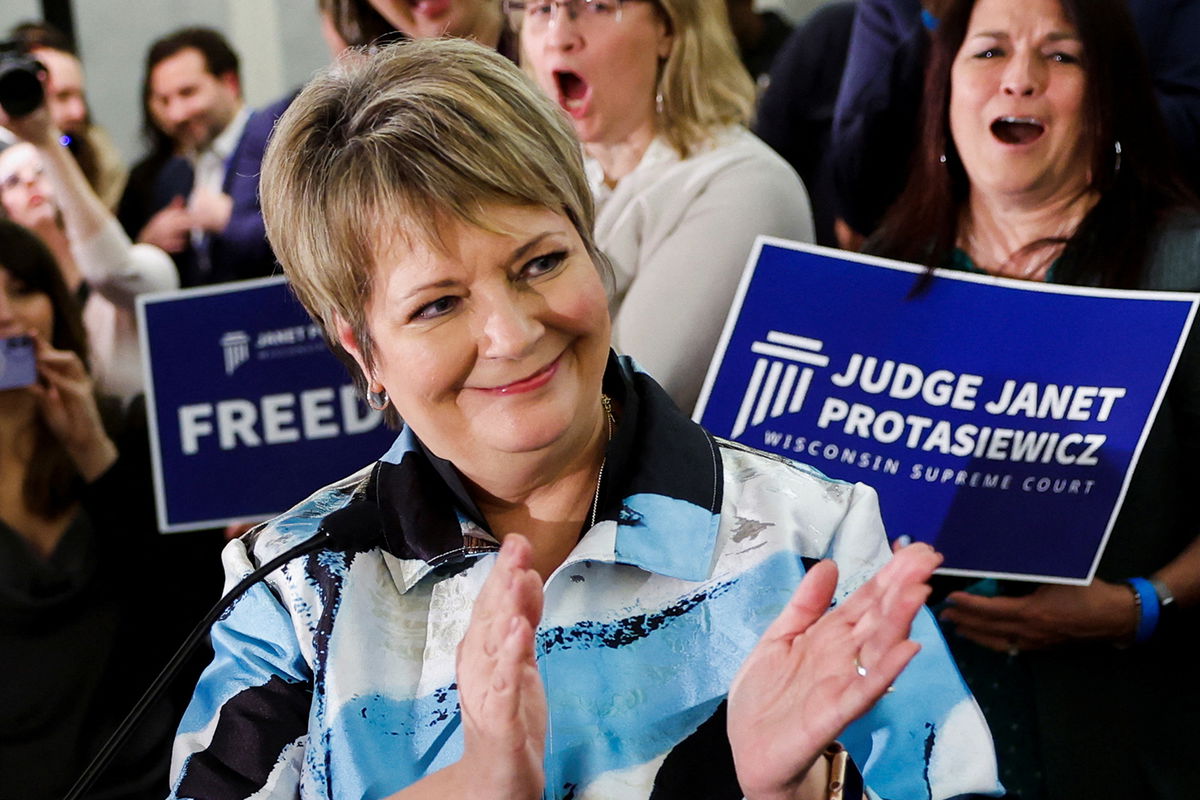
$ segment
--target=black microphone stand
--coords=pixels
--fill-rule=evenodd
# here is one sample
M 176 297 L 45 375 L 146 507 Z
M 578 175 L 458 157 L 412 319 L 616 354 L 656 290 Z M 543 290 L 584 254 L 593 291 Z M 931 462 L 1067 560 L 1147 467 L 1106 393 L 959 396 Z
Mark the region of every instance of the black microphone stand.
M 202 639 L 207 635 L 212 624 L 250 587 L 287 562 L 322 548 L 340 550 L 353 549 L 360 550 L 371 544 L 371 535 L 334 535 L 327 526 L 322 526 L 316 535 L 284 552 L 255 570 L 240 581 L 222 597 L 195 627 L 92 760 L 66 795 L 64 800 L 79 800 L 102 773 L 108 763 L 124 744 L 146 711 L 161 695 L 179 669 Z M 331 516 L 327 522 L 340 513 L 357 511 L 355 502 Z

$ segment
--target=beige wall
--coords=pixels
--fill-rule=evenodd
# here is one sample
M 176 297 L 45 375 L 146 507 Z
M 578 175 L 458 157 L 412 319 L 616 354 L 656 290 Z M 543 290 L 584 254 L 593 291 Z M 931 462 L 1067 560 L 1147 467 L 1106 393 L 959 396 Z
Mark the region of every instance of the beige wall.
M 0 33 L 6 32 L 14 25 L 25 20 L 38 18 L 41 13 L 41 3 L 36 0 L 3 0 L 0 4 Z

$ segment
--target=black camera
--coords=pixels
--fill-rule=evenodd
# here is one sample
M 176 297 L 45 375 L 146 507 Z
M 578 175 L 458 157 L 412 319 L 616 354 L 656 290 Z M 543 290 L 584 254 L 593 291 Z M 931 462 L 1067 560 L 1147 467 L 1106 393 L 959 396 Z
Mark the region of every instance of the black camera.
M 44 101 L 44 91 L 40 75 L 44 70 L 44 66 L 30 55 L 22 50 L 17 42 L 0 42 L 0 107 L 12 118 L 25 116 L 40 107 Z

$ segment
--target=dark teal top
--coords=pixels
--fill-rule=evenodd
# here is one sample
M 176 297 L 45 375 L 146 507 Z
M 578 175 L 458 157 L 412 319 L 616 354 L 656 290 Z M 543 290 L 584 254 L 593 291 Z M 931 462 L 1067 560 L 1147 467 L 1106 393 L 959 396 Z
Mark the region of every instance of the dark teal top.
M 1013 656 L 988 650 L 954 635 L 947 636 L 957 662 L 986 715 L 994 737 L 1002 780 L 1014 797 L 1023 800 L 1092 800 L 1109 797 L 1200 798 L 1200 760 L 1184 742 L 1196 742 L 1195 723 L 1200 717 L 1200 693 L 1190 641 L 1200 629 L 1200 613 L 1190 608 L 1144 644 L 1120 650 L 1109 643 L 1083 643 Z M 1096 575 L 1110 583 L 1153 573 L 1177 557 L 1195 539 L 1200 528 L 1195 499 L 1200 480 L 1200 343 L 1194 326 L 1147 439 Z M 1161 291 L 1200 291 L 1200 215 L 1186 213 L 1165 224 L 1153 244 L 1140 288 Z M 972 592 L 1017 595 L 1031 591 L 1035 584 L 986 581 L 972 587 Z M 963 251 L 955 249 L 947 268 L 976 273 L 982 272 Z M 1054 282 L 1053 264 L 1046 281 Z
M 992 274 L 979 267 L 966 252 L 959 248 L 955 248 L 951 254 L 947 268 L 955 270 L 980 274 Z M 1054 276 L 1054 272 L 1059 262 L 1057 258 L 1047 270 L 1046 274 L 1045 281 L 1049 283 L 1055 283 Z

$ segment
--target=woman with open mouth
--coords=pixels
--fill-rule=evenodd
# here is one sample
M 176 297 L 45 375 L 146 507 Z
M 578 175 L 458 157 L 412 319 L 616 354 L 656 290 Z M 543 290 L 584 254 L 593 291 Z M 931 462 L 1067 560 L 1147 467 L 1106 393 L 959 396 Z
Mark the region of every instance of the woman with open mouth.
M 866 250 L 904 260 L 1010 278 L 1112 288 L 1182 291 L 1200 290 L 1200 214 L 1172 167 L 1168 143 L 1132 20 L 1121 0 L 957 0 L 943 17 L 934 38 L 926 87 L 922 141 L 910 182 Z M 1200 361 L 1188 344 L 1153 424 L 1091 585 L 1000 586 L 1000 597 L 955 591 L 942 618 L 953 626 L 952 646 L 990 718 L 1006 787 L 1021 800 L 1115 797 L 1175 798 L 1200 797 L 1200 763 L 1190 751 L 1158 744 L 1193 738 L 1200 693 L 1190 661 L 1200 599 L 1200 548 L 1193 509 L 1200 447 Z
M 800 179 L 786 162 L 746 129 L 754 101 L 754 85 L 739 60 L 722 0 L 573 0 L 547 2 L 505 2 L 511 23 L 520 34 L 522 62 L 572 121 L 585 150 L 588 179 L 598 205 L 596 239 L 616 267 L 612 304 L 614 345 L 651 371 L 681 408 L 694 406 L 746 261 L 759 233 L 810 242 L 815 235 L 808 198 Z

